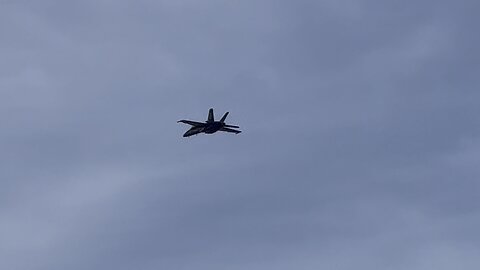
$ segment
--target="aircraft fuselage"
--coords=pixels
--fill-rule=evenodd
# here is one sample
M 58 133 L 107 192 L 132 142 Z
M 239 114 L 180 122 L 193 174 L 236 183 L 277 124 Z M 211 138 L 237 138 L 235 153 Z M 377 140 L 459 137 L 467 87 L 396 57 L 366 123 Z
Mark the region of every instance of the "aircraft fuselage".
M 216 132 L 221 129 L 224 125 L 223 123 L 219 122 L 215 121 L 217 122 L 210 123 L 206 123 L 206 125 L 203 130 L 204 133 L 208 134 L 212 134 Z

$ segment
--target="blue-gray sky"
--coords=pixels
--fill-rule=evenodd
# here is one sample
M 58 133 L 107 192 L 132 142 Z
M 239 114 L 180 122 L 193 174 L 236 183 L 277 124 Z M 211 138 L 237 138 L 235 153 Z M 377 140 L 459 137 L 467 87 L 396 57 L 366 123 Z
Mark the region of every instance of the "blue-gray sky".
M 480 168 L 480 52 L 478 1 L 382 1 L 378 0 L 274 1 L 216 1 L 212 0 L 116 1 L 27 1 L 1 0 L 0 5 L 0 269 L 26 270 L 167 269 L 387 269 L 391 270 L 452 269 L 480 269 Z M 242 126 L 243 134 L 218 134 L 181 138 L 187 127 L 176 123 L 181 118 L 204 120 L 209 107 L 215 108 L 217 116 L 230 110 L 229 122 Z

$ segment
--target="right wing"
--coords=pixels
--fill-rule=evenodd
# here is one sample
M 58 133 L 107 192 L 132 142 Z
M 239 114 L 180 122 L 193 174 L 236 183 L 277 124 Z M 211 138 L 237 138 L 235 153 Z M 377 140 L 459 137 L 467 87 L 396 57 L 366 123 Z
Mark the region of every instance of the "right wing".
M 193 127 L 187 131 L 183 136 L 184 137 L 190 137 L 190 136 L 198 134 L 202 132 L 203 128 L 199 128 Z
M 183 123 L 196 127 L 204 126 L 206 124 L 204 123 L 194 121 L 186 120 L 180 120 L 176 122 L 179 123 Z
M 240 130 L 236 130 L 229 128 L 224 127 L 219 130 L 221 131 L 228 132 L 237 134 L 242 132 Z

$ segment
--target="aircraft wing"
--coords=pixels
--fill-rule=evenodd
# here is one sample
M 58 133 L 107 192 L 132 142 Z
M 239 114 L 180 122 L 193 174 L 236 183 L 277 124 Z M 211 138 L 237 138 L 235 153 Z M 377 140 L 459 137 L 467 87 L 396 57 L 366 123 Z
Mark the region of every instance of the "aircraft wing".
M 190 136 L 198 134 L 202 132 L 203 128 L 199 128 L 193 127 L 187 131 L 183 136 L 184 137 L 190 137 Z
M 176 122 L 181 123 L 183 123 L 196 127 L 204 126 L 206 124 L 204 123 L 194 121 L 186 120 L 180 120 Z
M 242 132 L 239 130 L 237 130 L 229 128 L 224 127 L 219 130 L 221 131 L 228 132 L 237 134 Z

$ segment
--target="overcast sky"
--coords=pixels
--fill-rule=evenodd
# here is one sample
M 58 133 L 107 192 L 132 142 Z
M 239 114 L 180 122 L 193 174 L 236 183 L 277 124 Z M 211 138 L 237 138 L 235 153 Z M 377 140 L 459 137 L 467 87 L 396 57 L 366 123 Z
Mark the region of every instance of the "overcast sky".
M 0 0 L 0 269 L 16 270 L 193 269 L 217 270 L 232 269 L 299 269 L 480 270 L 480 68 L 479 1 L 444 1 L 322 0 L 317 1 L 123 0 L 44 1 Z M 243 133 L 236 135 L 230 133 L 181 137 L 189 127 L 175 122 L 180 119 L 205 120 L 211 106 L 218 117 L 229 110 L 228 123 L 241 126 Z

